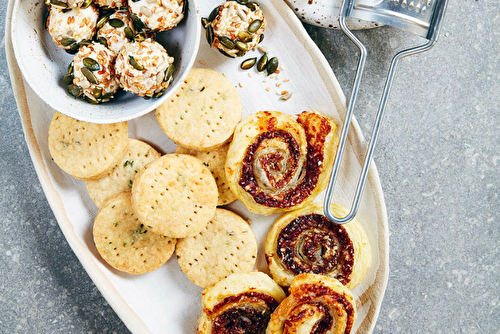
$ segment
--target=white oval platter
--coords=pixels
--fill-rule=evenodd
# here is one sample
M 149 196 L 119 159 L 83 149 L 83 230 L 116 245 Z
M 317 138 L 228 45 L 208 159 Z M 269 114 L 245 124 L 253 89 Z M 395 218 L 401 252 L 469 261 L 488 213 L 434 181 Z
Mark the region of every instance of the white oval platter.
M 200 301 L 202 289 L 190 282 L 180 269 L 174 256 L 158 270 L 141 276 L 133 276 L 114 270 L 101 259 L 93 243 L 92 234 L 92 223 L 98 209 L 88 196 L 84 182 L 73 178 L 63 172 L 51 159 L 47 145 L 48 129 L 54 110 L 40 99 L 24 81 L 14 57 L 10 37 L 6 33 L 5 40 L 10 75 L 27 144 L 38 176 L 52 210 L 69 244 L 91 278 L 108 302 L 130 330 L 135 333 L 164 333 L 167 328 L 169 333 L 195 333 L 201 309 Z M 262 45 L 270 49 L 270 56 L 278 56 L 282 68 L 278 77 L 272 78 L 257 74 L 256 70 L 244 71 L 238 67 L 243 59 L 229 59 L 210 47 L 202 36 L 195 67 L 206 67 L 225 74 L 237 88 L 243 105 L 243 116 L 262 110 L 277 110 L 295 115 L 305 110 L 318 110 L 342 122 L 345 112 L 346 101 L 336 78 L 327 61 L 313 42 L 294 13 L 283 0 L 271 0 L 260 2 L 268 23 Z M 358 216 L 370 237 L 374 261 L 364 281 L 354 289 L 358 311 L 354 332 L 360 334 L 371 333 L 375 324 L 386 287 L 388 275 L 388 237 L 387 216 L 382 190 L 375 165 L 372 164 Z M 357 183 L 366 144 L 357 123 L 354 119 L 339 181 L 336 187 L 335 200 L 348 207 Z M 164 154 L 174 152 L 175 146 L 161 130 L 152 112 L 129 122 L 129 137 L 148 141 Z M 252 228 L 259 243 L 259 252 L 256 269 L 268 273 L 263 250 L 263 242 L 269 227 L 278 216 L 261 216 L 250 213 L 241 203 L 235 202 L 228 207 L 253 223 Z M 200 17 L 207 17 L 211 10 L 221 2 L 214 0 L 206 0 L 200 3 Z M 292 92 L 292 97 L 288 101 L 280 100 L 279 93 L 284 90 Z M 10 24 L 13 0 L 9 4 L 6 32 L 10 31 Z M 243 58 L 261 55 L 256 51 Z M 322 201 L 322 194 L 317 200 Z

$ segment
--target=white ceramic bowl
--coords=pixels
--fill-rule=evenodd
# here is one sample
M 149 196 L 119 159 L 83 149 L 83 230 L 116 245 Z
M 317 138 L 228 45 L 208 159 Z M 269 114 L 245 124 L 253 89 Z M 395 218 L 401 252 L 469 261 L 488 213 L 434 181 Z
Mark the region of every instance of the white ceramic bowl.
M 15 56 L 21 71 L 25 80 L 40 98 L 55 110 L 77 119 L 95 123 L 110 123 L 129 120 L 143 115 L 153 110 L 165 101 L 172 94 L 176 91 L 193 65 L 198 51 L 201 29 L 201 18 L 199 17 L 197 0 L 187 0 L 187 9 L 183 21 L 176 27 L 168 31 L 157 34 L 157 39 L 175 59 L 174 64 L 176 68 L 173 81 L 160 98 L 154 98 L 147 100 L 128 92 L 119 92 L 112 101 L 96 105 L 92 105 L 80 99 L 76 99 L 69 95 L 63 80 L 73 56 L 56 46 L 51 37 L 44 26 L 44 17 L 47 11 L 43 0 L 15 0 L 13 11 L 11 29 L 11 34 Z

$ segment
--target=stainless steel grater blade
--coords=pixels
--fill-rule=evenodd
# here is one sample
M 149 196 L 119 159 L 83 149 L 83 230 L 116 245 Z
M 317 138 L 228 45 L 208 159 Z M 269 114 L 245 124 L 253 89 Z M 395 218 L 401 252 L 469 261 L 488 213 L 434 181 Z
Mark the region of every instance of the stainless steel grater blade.
M 429 50 L 437 41 L 440 26 L 449 0 L 343 0 L 341 6 L 339 20 L 340 27 L 360 50 L 360 57 L 350 98 L 347 105 L 347 109 L 336 157 L 327 189 L 324 204 L 324 212 L 328 219 L 337 224 L 343 224 L 352 220 L 358 211 L 360 202 L 372 157 L 385 107 L 397 64 L 401 58 Z M 427 39 L 427 43 L 401 51 L 393 57 L 389 70 L 380 103 L 370 142 L 367 148 L 365 159 L 350 211 L 345 217 L 336 217 L 329 206 L 332 201 L 335 184 L 337 179 L 351 121 L 354 107 L 367 55 L 367 49 L 349 29 L 346 24 L 346 17 L 362 19 L 390 26 L 416 34 Z

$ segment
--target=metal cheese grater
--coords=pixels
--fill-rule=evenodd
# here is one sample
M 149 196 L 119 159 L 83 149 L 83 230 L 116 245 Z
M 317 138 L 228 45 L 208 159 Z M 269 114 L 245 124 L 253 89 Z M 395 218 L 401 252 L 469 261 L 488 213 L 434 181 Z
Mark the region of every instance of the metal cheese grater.
M 439 29 L 447 4 L 449 0 L 342 0 L 339 22 L 341 28 L 360 50 L 360 57 L 343 127 L 336 158 L 328 187 L 327 188 L 324 206 L 325 215 L 334 223 L 343 224 L 353 219 L 358 210 L 372 156 L 388 95 L 397 64 L 401 58 L 429 50 L 437 41 Z M 346 24 L 346 17 L 361 19 L 395 27 L 415 34 L 427 39 L 427 43 L 422 45 L 404 50 L 396 54 L 392 59 L 371 137 L 360 177 L 350 212 L 344 217 L 336 217 L 330 209 L 334 188 L 339 171 L 358 90 L 365 63 L 367 51 L 365 47 L 348 28 Z

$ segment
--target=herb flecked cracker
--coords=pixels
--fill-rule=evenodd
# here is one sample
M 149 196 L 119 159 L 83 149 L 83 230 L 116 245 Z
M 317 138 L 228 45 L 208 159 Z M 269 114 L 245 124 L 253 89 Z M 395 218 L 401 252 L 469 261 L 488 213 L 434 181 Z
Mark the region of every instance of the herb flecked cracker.
M 201 287 L 206 288 L 211 287 L 222 279 L 233 273 L 243 273 L 250 272 L 255 265 L 257 253 L 257 244 L 256 239 L 248 223 L 242 218 L 233 212 L 223 209 L 218 208 L 207 226 L 195 236 L 178 240 L 176 247 L 176 251 L 177 259 L 182 270 L 193 283 Z
M 194 235 L 204 228 L 214 214 L 217 205 L 218 193 L 216 182 L 210 171 L 196 158 L 188 155 L 176 154 L 167 154 L 145 166 L 135 177 L 132 189 L 132 205 L 142 223 L 151 228 L 155 233 L 176 238 L 181 238 Z
M 132 209 L 130 198 L 130 193 L 122 193 L 108 201 L 104 207 L 100 210 L 95 219 L 93 229 L 93 235 L 95 244 L 98 251 L 104 260 L 110 265 L 118 270 L 133 274 L 143 274 L 157 269 L 167 261 L 173 254 L 177 240 L 156 234 L 146 227 L 141 223 Z
M 162 129 L 169 138 L 179 145 L 194 150 L 204 151 L 219 147 L 229 140 L 237 124 L 241 120 L 242 114 L 241 102 L 237 91 L 233 84 L 222 74 L 209 69 L 192 69 L 178 90 L 169 99 L 156 109 L 156 117 Z
M 90 180 L 86 181 L 86 187 L 91 198 L 98 207 L 102 207 L 105 201 L 123 192 L 130 192 L 136 175 L 146 164 L 159 158 L 161 154 L 148 144 L 142 141 L 134 139 L 129 139 L 129 145 L 122 158 L 114 168 L 111 173 L 104 177 L 96 180 Z
M 109 173 L 121 158 L 127 147 L 128 143 L 128 126 L 127 122 L 108 124 L 97 124 L 80 121 L 64 115 L 56 111 L 49 126 L 48 141 L 49 150 L 53 159 L 59 167 L 69 174 L 76 178 L 85 180 L 101 178 Z
M 212 173 L 216 181 L 219 193 L 218 206 L 226 205 L 236 200 L 236 197 L 229 187 L 224 170 L 226 158 L 229 147 L 229 142 L 220 147 L 207 151 L 198 151 L 192 150 L 178 146 L 175 152 L 181 154 L 186 154 L 194 156 L 200 160 Z

